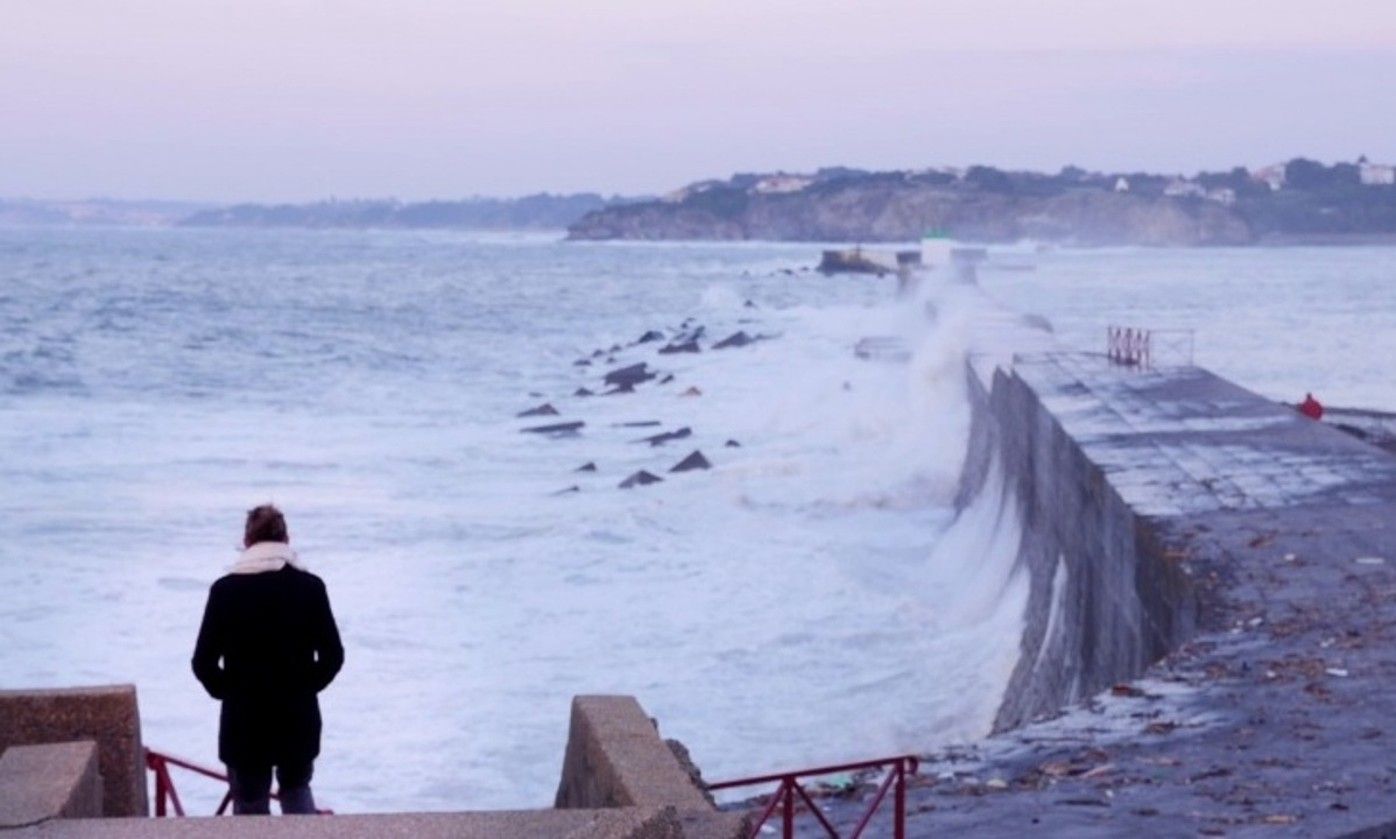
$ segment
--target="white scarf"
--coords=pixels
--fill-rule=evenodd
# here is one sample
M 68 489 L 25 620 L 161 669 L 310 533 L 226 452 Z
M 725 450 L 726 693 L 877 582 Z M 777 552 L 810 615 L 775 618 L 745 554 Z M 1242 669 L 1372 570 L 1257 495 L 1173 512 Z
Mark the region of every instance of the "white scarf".
M 238 560 L 228 571 L 232 574 L 252 574 L 279 571 L 288 564 L 298 569 L 302 568 L 295 551 L 290 548 L 289 544 L 282 542 L 259 542 L 247 548 L 243 551 Z

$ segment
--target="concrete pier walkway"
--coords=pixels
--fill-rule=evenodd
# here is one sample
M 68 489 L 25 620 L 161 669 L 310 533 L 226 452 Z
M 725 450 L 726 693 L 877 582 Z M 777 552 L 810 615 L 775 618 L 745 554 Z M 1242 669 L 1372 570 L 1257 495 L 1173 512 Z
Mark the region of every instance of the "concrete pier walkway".
M 1004 708 L 1070 704 L 1066 712 L 1033 713 L 1026 724 L 971 747 L 932 754 L 910 793 L 911 835 L 1019 836 L 1028 832 L 1068 836 L 1396 835 L 1396 458 L 1196 367 L 1148 370 L 1111 364 L 1103 355 L 1043 353 L 1017 357 L 1011 365 L 972 364 L 971 383 L 982 401 L 976 421 L 994 428 L 975 437 L 998 453 L 1021 507 L 1026 532 L 1020 560 L 1037 593 L 1023 646 L 1036 668 L 1019 667 Z M 1141 654 L 1137 667 L 1113 648 L 1152 644 L 1173 650 L 1162 658 Z M 836 823 L 856 819 L 858 803 L 829 800 Z M 1099 517 L 1124 537 L 1101 545 Z M 1072 678 L 1051 678 L 1053 669 L 1072 669 Z M 1080 624 L 1063 637 L 1062 622 Z

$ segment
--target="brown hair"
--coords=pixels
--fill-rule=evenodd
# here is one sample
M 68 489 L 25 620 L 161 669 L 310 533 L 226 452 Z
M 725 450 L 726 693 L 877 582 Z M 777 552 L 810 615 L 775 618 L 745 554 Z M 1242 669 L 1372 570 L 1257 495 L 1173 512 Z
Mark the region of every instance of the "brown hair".
M 287 527 L 283 514 L 273 504 L 265 504 L 248 511 L 245 526 L 244 544 L 249 547 L 260 542 L 289 542 Z

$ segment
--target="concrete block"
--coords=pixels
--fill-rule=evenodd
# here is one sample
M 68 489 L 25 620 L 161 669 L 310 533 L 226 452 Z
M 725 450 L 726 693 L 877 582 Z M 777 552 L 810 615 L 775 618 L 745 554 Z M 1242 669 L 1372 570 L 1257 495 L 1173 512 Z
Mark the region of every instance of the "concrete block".
M 102 785 L 98 771 L 97 744 L 90 740 L 72 742 L 8 747 L 0 757 L 0 829 L 10 829 L 32 825 L 56 818 L 88 818 L 102 816 Z
M 102 780 L 104 816 L 146 816 L 148 812 L 144 757 L 135 687 L 131 684 L 91 687 L 0 691 L 0 747 L 86 740 L 94 740 L 98 747 L 98 770 Z
M 673 806 L 681 810 L 713 810 L 703 792 L 695 785 L 636 700 L 628 696 L 578 696 L 573 699 L 569 736 L 560 784 L 555 802 L 557 808 L 596 808 L 638 806 Z

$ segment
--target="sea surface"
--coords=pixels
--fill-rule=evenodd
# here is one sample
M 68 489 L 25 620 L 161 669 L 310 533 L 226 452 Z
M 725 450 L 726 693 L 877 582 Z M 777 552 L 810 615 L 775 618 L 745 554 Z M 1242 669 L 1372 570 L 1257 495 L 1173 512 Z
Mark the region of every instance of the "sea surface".
M 341 812 L 549 806 L 558 780 L 571 696 L 581 693 L 632 693 L 714 778 L 926 748 L 985 735 L 1016 658 L 1025 588 L 1012 569 L 1013 524 L 990 516 L 945 538 L 967 427 L 961 360 L 976 345 L 962 311 L 982 304 L 931 284 L 919 299 L 897 300 L 894 280 L 815 275 L 816 246 L 781 244 L 578 244 L 545 237 L 435 233 L 0 228 L 0 687 L 135 682 L 147 745 L 216 765 L 217 706 L 191 677 L 188 661 L 208 585 L 236 558 L 244 510 L 267 500 L 283 506 L 303 562 L 326 580 L 348 651 L 345 670 L 322 698 L 326 736 L 314 783 L 320 802 Z M 1046 316 L 1065 345 L 1100 350 L 1107 323 L 1191 329 L 1195 359 L 1271 397 L 1395 409 L 1396 249 L 1008 251 L 983 269 L 982 287 L 1003 305 Z M 609 368 L 644 361 L 675 378 L 622 395 L 577 397 Z M 704 353 L 659 355 L 642 333 L 706 327 Z M 896 336 L 913 352 L 908 362 L 857 359 L 851 348 L 867 335 Z M 222 791 L 194 777 L 176 779 L 192 810 L 211 811 Z M 584 420 L 575 437 L 520 433 L 531 424 Z M 739 330 L 766 339 L 741 349 L 711 350 L 710 343 Z M 623 491 L 616 484 L 640 468 L 665 478 L 661 484 Z M 697 448 L 714 468 L 675 474 L 667 470 Z M 638 439 L 687 426 L 692 435 L 659 447 Z M 516 417 L 547 401 L 559 416 Z

